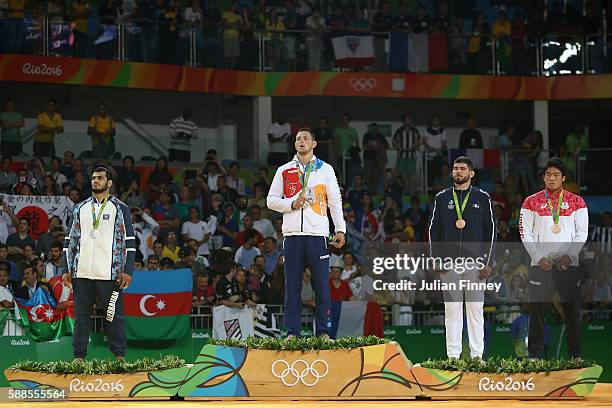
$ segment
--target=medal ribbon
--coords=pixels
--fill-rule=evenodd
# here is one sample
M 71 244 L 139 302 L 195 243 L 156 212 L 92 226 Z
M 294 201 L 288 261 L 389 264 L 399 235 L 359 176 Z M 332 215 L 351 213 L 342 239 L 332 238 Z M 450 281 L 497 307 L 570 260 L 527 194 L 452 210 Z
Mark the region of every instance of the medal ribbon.
M 563 190 L 560 192 L 556 211 L 555 210 L 552 204 L 552 202 L 551 198 L 546 190 L 545 191 L 545 195 L 547 199 L 547 204 L 551 212 L 553 218 L 554 224 L 554 225 L 558 225 L 559 221 L 559 219 L 563 197 Z
M 457 215 L 458 219 L 462 219 L 462 214 L 463 214 L 467 204 L 469 200 L 469 198 L 471 191 L 471 186 L 470 189 L 464 198 L 460 208 L 458 197 L 455 189 L 453 187 L 453 198 Z
M 302 195 L 305 194 L 305 189 L 307 185 L 310 173 L 311 173 L 314 168 L 314 164 L 312 160 L 311 162 L 306 165 L 304 169 L 304 172 L 301 171 L 299 165 L 299 161 L 298 163 L 298 167 L 299 181 L 302 188 L 301 193 Z
M 93 226 L 94 230 L 98 229 L 101 217 L 108 200 L 108 195 L 101 203 L 101 208 L 96 218 L 95 208 L 95 204 L 93 201 L 91 206 L 92 210 Z

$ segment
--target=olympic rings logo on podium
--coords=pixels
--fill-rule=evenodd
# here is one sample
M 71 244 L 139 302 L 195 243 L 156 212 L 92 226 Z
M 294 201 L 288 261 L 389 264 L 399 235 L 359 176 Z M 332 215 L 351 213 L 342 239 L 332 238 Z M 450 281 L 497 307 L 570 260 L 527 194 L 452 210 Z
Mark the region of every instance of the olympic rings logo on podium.
M 309 364 L 304 360 L 300 359 L 295 361 L 290 365 L 284 360 L 277 360 L 272 365 L 272 373 L 275 377 L 280 379 L 285 386 L 291 387 L 296 385 L 300 382 L 304 385 L 308 387 L 316 385 L 320 379 L 326 376 L 329 370 L 328 364 L 324 360 L 318 359 Z M 307 381 L 307 377 L 314 377 L 314 382 Z M 279 374 L 278 365 L 285 366 Z M 318 366 L 323 372 L 320 373 L 316 366 L 318 362 Z
M 360 92 L 369 92 L 373 90 L 377 85 L 376 79 L 372 78 L 361 78 L 353 77 L 349 79 L 349 84 L 355 91 Z

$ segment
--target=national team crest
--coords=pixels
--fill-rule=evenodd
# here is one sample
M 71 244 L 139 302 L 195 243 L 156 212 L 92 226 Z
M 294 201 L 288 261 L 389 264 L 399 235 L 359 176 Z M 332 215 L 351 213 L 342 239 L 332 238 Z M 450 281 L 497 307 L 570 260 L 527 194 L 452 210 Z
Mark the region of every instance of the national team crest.
M 347 36 L 346 39 L 346 43 L 348 48 L 349 48 L 354 54 L 359 47 L 360 47 L 361 43 L 360 39 L 359 37 L 351 36 Z

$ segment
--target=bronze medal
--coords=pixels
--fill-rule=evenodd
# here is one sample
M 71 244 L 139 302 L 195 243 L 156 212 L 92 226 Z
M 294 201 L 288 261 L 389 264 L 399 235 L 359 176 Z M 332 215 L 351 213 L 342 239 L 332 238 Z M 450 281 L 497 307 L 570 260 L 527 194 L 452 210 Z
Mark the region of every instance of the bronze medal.
M 559 234 L 560 233 L 562 229 L 560 225 L 556 224 L 555 224 L 551 227 L 551 231 L 555 234 Z
M 459 229 L 461 229 L 465 228 L 466 224 L 465 220 L 463 219 L 458 219 L 456 222 L 456 227 Z

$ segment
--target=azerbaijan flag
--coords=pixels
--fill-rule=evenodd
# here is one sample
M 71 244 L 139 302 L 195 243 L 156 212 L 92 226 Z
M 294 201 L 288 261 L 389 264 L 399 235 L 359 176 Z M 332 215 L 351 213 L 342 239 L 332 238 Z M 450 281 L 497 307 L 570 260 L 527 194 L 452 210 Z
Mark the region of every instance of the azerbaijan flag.
M 166 340 L 179 338 L 190 334 L 190 316 L 192 300 L 192 273 L 190 269 L 178 269 L 176 270 L 142 271 L 134 271 L 132 276 L 133 280 L 129 287 L 124 292 L 123 297 L 127 336 L 128 340 Z

